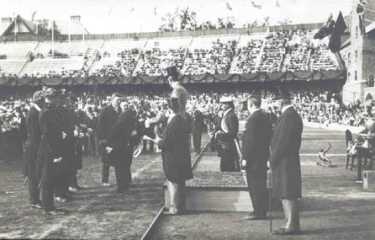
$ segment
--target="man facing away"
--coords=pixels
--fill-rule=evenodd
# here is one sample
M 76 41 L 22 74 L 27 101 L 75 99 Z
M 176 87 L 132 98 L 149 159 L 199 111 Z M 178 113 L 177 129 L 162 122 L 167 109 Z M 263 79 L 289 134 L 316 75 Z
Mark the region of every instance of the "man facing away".
M 260 220 L 266 218 L 267 208 L 267 190 L 266 186 L 267 172 L 267 163 L 269 156 L 269 148 L 272 135 L 272 125 L 266 112 L 261 109 L 261 101 L 260 97 L 250 97 L 248 100 L 248 109 L 251 114 L 247 121 L 245 131 L 242 137 L 243 143 L 242 156 L 243 154 L 242 166 L 246 168 L 248 187 L 254 211 L 253 216 L 248 217 L 249 220 Z
M 191 134 L 191 118 L 186 112 L 186 106 L 188 95 L 188 93 L 178 80 L 178 75 L 177 68 L 173 66 L 167 69 L 169 83 L 172 88 L 172 91 L 170 99 L 170 107 L 173 113 L 169 118 L 166 128 L 162 137 L 157 136 L 157 143 L 162 150 L 163 167 L 167 180 L 167 189 L 169 194 L 170 204 L 167 206 L 169 214 L 179 214 L 183 212 L 185 207 L 185 181 L 193 177 L 191 166 L 190 144 Z
M 272 196 L 281 200 L 284 213 L 287 220 L 285 227 L 275 231 L 274 234 L 279 235 L 287 235 L 298 234 L 300 230 L 299 211 L 298 202 L 302 195 L 300 158 L 299 154 L 301 143 L 303 127 L 303 123 L 301 118 L 294 108 L 292 104 L 291 98 L 288 92 L 282 89 L 281 92 L 281 98 L 278 102 L 282 113 L 275 127 L 271 143 L 271 156 L 270 161 L 272 172 Z

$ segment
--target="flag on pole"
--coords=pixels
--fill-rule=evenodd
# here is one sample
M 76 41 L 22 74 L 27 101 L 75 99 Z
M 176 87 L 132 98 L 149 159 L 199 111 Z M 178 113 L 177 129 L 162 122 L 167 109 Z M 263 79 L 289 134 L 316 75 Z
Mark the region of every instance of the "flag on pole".
M 258 9 L 262 9 L 262 5 L 258 4 L 253 1 L 251 1 L 251 3 L 253 7 Z
M 327 21 L 314 36 L 314 39 L 322 39 L 328 36 L 332 33 L 333 30 L 335 25 L 335 21 L 333 19 L 333 15 L 331 14 L 328 19 Z
M 228 3 L 230 2 L 226 2 L 226 8 L 231 11 L 232 11 L 232 8 L 230 4 Z
M 342 12 L 340 11 L 330 38 L 329 43 L 329 47 L 332 52 L 335 53 L 339 51 L 341 47 L 341 37 L 344 33 L 347 28 L 346 24 L 343 17 Z
M 34 22 L 37 11 L 34 11 L 32 14 L 31 18 L 32 22 Z

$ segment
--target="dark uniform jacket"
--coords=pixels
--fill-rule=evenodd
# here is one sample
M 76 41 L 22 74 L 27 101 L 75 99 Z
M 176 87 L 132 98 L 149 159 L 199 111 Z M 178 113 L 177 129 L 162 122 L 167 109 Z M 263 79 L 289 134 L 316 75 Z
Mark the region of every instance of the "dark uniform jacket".
M 107 141 L 114 125 L 115 124 L 119 115 L 112 106 L 107 106 L 107 107 L 103 109 L 98 118 L 97 123 L 97 136 L 100 142 L 101 141 Z
M 266 163 L 269 157 L 270 152 L 269 148 L 272 135 L 272 126 L 268 116 L 263 110 L 257 110 L 251 115 L 247 121 L 245 131 L 242 137 L 243 143 L 242 147 L 242 151 L 243 159 L 247 160 L 247 169 L 251 171 L 258 172 L 258 171 L 266 173 L 267 164 Z
M 273 196 L 283 199 L 296 199 L 301 197 L 301 172 L 299 152 L 301 144 L 301 140 L 303 128 L 303 123 L 301 118 L 293 107 L 289 107 L 282 114 L 275 128 L 271 144 L 271 154 L 272 182 Z
M 169 121 L 165 130 L 163 138 L 159 145 L 162 150 L 163 168 L 167 179 L 172 182 L 177 183 L 181 183 L 193 177 L 192 171 L 190 149 L 191 118 L 186 114 L 185 115 L 177 114 Z
M 63 118 L 63 114 L 60 108 L 54 107 L 50 107 L 43 111 L 40 118 L 41 140 L 39 147 L 38 154 L 38 163 L 40 166 L 38 169 L 42 170 L 43 169 L 49 172 L 49 174 L 55 176 L 63 174 L 61 171 L 62 162 L 58 163 L 53 163 L 53 160 L 63 156 L 64 150 L 62 147 L 64 144 L 62 133 L 64 129 Z
M 203 114 L 198 110 L 197 110 L 194 112 L 193 127 L 192 131 L 195 132 L 201 132 L 203 131 L 205 126 L 204 121 Z
M 231 110 L 225 114 L 221 120 L 219 124 L 220 129 L 225 133 L 220 137 L 220 141 L 224 147 L 224 149 L 228 149 L 231 150 L 235 148 L 234 143 L 234 139 L 238 138 L 237 137 L 239 126 L 239 121 L 234 111 L 235 110 Z M 222 124 L 228 128 L 224 129 L 222 128 Z
M 127 165 L 131 163 L 132 156 L 133 152 L 134 143 L 133 142 L 132 132 L 137 129 L 137 124 L 136 113 L 133 111 L 126 111 L 120 115 L 115 123 L 113 123 L 113 127 L 110 132 L 107 142 L 106 146 L 113 148 L 112 152 L 108 154 L 110 164 L 114 165 L 119 164 L 123 164 Z

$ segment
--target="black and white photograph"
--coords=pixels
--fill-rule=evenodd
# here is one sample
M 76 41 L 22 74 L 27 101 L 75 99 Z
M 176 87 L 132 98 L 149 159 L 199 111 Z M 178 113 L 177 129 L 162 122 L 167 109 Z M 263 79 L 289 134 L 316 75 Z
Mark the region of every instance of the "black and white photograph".
M 69 0 L 0 0 L 0 239 L 104 239 L 151 240 L 373 240 L 375 236 L 375 0 Z

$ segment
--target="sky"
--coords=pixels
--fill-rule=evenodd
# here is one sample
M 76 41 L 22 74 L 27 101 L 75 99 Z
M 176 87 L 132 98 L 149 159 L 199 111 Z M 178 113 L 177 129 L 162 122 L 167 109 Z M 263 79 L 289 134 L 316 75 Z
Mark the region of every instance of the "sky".
M 0 0 L 0 17 L 10 17 L 18 14 L 27 19 L 31 19 L 32 14 L 35 13 L 35 19 L 46 19 L 64 20 L 68 21 L 71 15 L 81 15 L 83 25 L 87 28 L 90 33 L 115 33 L 156 31 L 162 22 L 161 19 L 166 13 L 175 11 L 187 7 L 197 12 L 197 18 L 198 22 L 207 20 L 216 21 L 217 17 L 235 19 L 238 27 L 256 20 L 262 21 L 266 16 L 270 16 L 270 23 L 275 24 L 288 18 L 295 23 L 301 23 L 324 22 L 332 12 L 335 16 L 341 10 L 344 15 L 349 14 L 354 0 L 152 0 L 35 0 Z M 252 1 L 257 5 L 262 5 L 261 9 L 253 7 Z

